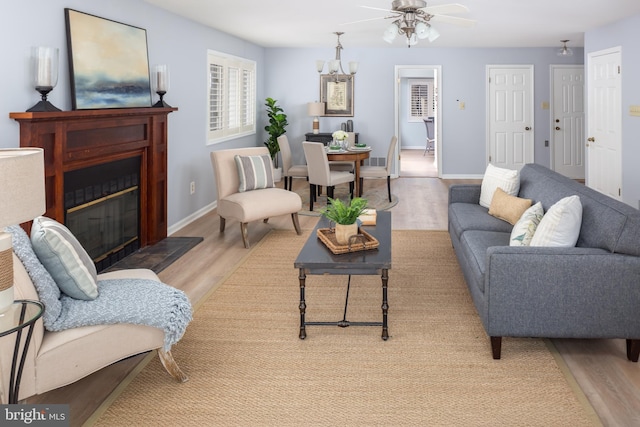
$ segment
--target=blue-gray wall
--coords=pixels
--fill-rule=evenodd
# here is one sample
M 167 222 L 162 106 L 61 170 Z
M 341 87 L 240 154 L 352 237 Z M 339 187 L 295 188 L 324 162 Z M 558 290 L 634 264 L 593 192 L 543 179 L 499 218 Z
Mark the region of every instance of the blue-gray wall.
M 71 109 L 64 16 L 65 7 L 143 28 L 147 31 L 150 64 L 168 64 L 171 72 L 170 90 L 165 101 L 180 109 L 169 116 L 169 184 L 168 195 L 170 232 L 211 207 L 215 200 L 215 187 L 209 159 L 209 151 L 236 146 L 262 145 L 264 138 L 264 97 L 275 97 L 289 116 L 288 134 L 295 148 L 311 128 L 311 118 L 306 115 L 306 103 L 319 98 L 319 80 L 315 67 L 315 59 L 331 59 L 335 53 L 333 38 L 324 49 L 304 49 L 264 48 L 195 23 L 138 0 L 29 0 L 20 2 L 3 2 L 0 6 L 0 43 L 3 61 L 0 73 L 0 147 L 16 147 L 19 143 L 19 126 L 7 116 L 10 112 L 25 111 L 40 99 L 32 86 L 28 60 L 31 46 L 54 46 L 60 48 L 59 82 L 48 99 L 62 110 Z M 535 140 L 536 162 L 549 166 L 549 149 L 544 146 L 544 140 L 549 139 L 549 110 L 542 110 L 541 103 L 549 100 L 549 64 L 583 63 L 582 49 L 577 49 L 574 57 L 567 59 L 556 57 L 554 48 L 496 49 L 393 48 L 377 49 L 351 48 L 347 33 L 342 39 L 344 61 L 356 60 L 361 64 L 355 82 L 355 128 L 374 148 L 374 156 L 384 157 L 389 139 L 394 132 L 393 101 L 395 65 L 442 65 L 441 93 L 444 175 L 481 175 L 485 166 L 485 68 L 487 64 L 535 64 Z M 206 146 L 206 54 L 208 48 L 255 60 L 257 64 L 258 131 L 256 135 L 211 146 Z M 634 17 L 617 24 L 587 33 L 587 45 L 590 50 L 623 45 L 624 88 L 623 111 L 640 101 L 632 99 L 638 92 L 638 84 L 628 76 L 638 75 L 638 47 L 633 46 L 640 18 Z M 638 119 L 625 117 L 623 125 L 623 153 L 625 201 L 632 190 L 634 200 L 640 199 L 640 190 L 631 188 L 640 180 L 640 171 L 633 162 L 638 158 Z M 321 131 L 334 131 L 345 118 L 321 118 Z M 196 181 L 196 195 L 189 195 L 190 181 Z M 466 110 L 457 110 L 457 99 L 465 102 Z
M 64 12 L 65 7 L 146 29 L 150 65 L 167 64 L 170 69 L 170 88 L 164 100 L 179 110 L 169 115 L 168 202 L 168 221 L 171 231 L 212 205 L 216 196 L 209 154 L 213 149 L 256 145 L 256 136 L 251 136 L 213 146 L 206 146 L 207 65 L 207 49 L 217 50 L 257 61 L 257 99 L 264 99 L 264 49 L 260 47 L 177 16 L 139 0 L 28 0 L 16 2 L 3 2 L 0 6 L 0 49 L 3 59 L 0 71 L 0 147 L 15 147 L 19 145 L 19 125 L 8 117 L 10 112 L 26 111 L 40 99 L 33 87 L 29 61 L 31 46 L 52 46 L 60 48 L 59 83 L 50 94 L 49 100 L 62 111 L 71 109 Z M 189 183 L 196 181 L 196 193 L 190 196 Z

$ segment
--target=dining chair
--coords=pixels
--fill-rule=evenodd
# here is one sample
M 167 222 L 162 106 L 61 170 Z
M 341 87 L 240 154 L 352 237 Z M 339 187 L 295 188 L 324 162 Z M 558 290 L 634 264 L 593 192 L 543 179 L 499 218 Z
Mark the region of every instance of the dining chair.
M 309 178 L 309 186 L 310 201 L 309 210 L 313 212 L 313 205 L 317 192 L 317 187 L 327 186 L 327 197 L 334 198 L 334 189 L 336 185 L 344 183 L 349 183 L 350 196 L 353 198 L 354 186 L 354 181 L 355 177 L 353 173 L 345 171 L 335 171 L 330 169 L 328 160 L 324 144 L 306 141 L 302 143 L 308 168 Z
M 331 170 L 353 172 L 355 167 L 354 162 L 352 161 L 330 161 L 329 164 Z M 347 141 L 346 148 L 355 146 L 355 132 L 347 132 Z
M 360 166 L 359 183 L 359 196 L 362 196 L 363 186 L 363 178 L 378 179 L 387 178 L 388 201 L 392 201 L 391 195 L 390 182 L 391 166 L 393 162 L 393 158 L 397 142 L 397 137 L 394 135 L 391 139 L 388 150 L 388 152 L 385 166 Z
M 287 135 L 280 135 L 277 139 L 280 149 L 282 160 L 282 173 L 284 180 L 284 188 L 292 191 L 292 182 L 293 178 L 308 178 L 308 169 L 307 165 L 293 165 L 292 155 Z
M 434 147 L 435 139 L 432 131 L 432 127 L 434 123 L 434 119 L 433 117 L 429 117 L 424 119 L 423 120 L 425 124 L 427 138 L 426 136 L 426 143 L 425 150 L 423 154 L 423 156 L 429 151 L 433 151 Z

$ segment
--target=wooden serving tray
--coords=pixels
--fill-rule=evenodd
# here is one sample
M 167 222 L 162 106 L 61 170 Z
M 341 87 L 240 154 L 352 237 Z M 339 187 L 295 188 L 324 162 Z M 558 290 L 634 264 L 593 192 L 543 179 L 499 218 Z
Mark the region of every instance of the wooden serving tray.
M 351 244 L 343 245 L 338 243 L 335 236 L 335 230 L 332 228 L 319 228 L 317 231 L 318 238 L 335 254 L 341 254 L 374 249 L 378 248 L 380 242 L 374 237 L 361 228 L 358 229 L 359 233 L 356 239 L 353 235 Z

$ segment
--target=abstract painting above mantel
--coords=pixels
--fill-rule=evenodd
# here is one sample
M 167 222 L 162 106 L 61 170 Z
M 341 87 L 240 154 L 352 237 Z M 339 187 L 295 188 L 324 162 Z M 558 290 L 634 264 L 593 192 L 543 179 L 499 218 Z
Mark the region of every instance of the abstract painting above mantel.
M 146 107 L 151 107 L 151 95 L 146 30 L 71 9 L 65 7 L 65 16 L 71 88 L 72 109 L 88 109 Z

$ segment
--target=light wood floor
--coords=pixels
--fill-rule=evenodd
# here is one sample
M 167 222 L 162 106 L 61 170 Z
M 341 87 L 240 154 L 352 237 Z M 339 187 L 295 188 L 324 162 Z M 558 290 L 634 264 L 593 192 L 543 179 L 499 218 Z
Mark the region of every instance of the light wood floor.
M 640 365 L 626 361 L 624 340 L 552 340 L 554 344 L 605 426 L 629 426 L 640 425 Z M 222 235 L 218 232 L 219 220 L 214 211 L 178 231 L 174 236 L 203 236 L 204 241 L 160 274 L 162 280 L 186 291 L 195 304 L 238 263 L 249 252 L 243 248 L 238 224 L 231 221 L 227 222 L 227 230 Z M 392 209 L 392 225 L 394 229 L 447 229 L 447 193 L 449 185 L 454 182 L 430 178 L 400 178 L 392 181 L 392 192 L 399 197 L 399 204 Z M 127 375 L 145 356 L 141 355 L 117 363 L 71 385 L 28 399 L 28 403 L 69 403 L 71 408 L 71 426 L 81 426 Z M 268 224 L 257 222 L 249 225 L 250 242 L 256 243 L 272 229 L 293 230 L 289 215 L 270 219 Z M 311 228 L 316 225 L 317 217 L 299 216 L 302 228 Z M 378 186 L 386 192 L 384 180 L 367 181 L 365 187 Z M 509 347 L 507 337 L 503 345 L 503 358 L 509 357 Z M 306 181 L 296 180 L 295 185 L 306 185 Z M 189 366 L 181 366 L 185 373 L 189 374 Z M 488 338 L 486 352 L 491 351 Z M 454 183 L 475 182 L 459 180 Z

